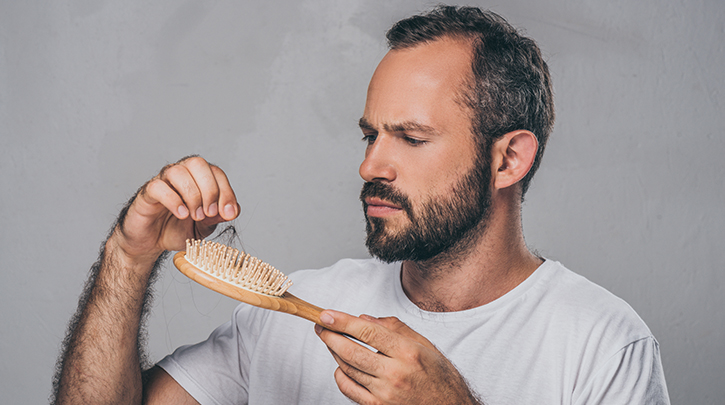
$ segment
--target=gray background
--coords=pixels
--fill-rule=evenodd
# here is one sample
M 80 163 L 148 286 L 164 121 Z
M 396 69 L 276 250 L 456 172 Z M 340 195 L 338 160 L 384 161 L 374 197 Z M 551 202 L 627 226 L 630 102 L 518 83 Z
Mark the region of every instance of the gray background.
M 367 83 L 385 49 L 383 34 L 393 21 L 429 7 L 428 2 L 402 1 L 321 0 L 262 2 L 206 1 L 0 1 L 0 240 L 3 280 L 0 284 L 0 404 L 46 403 L 59 343 L 100 243 L 124 201 L 162 166 L 196 152 L 226 169 L 245 210 L 236 222 L 247 250 L 286 271 L 328 265 L 344 256 L 365 257 L 357 168 L 364 151 L 356 123 L 362 111 Z M 570 267 L 629 301 L 658 337 L 673 403 L 704 404 L 722 403 L 725 392 L 723 211 L 723 100 L 725 96 L 725 3 L 720 1 L 507 1 L 474 2 L 498 11 L 540 43 L 553 73 L 558 118 L 545 159 L 524 206 L 525 234 L 531 248 Z M 156 361 L 179 345 L 204 339 L 215 326 L 227 319 L 235 303 L 193 284 L 171 267 L 160 280 L 149 328 L 151 354 Z

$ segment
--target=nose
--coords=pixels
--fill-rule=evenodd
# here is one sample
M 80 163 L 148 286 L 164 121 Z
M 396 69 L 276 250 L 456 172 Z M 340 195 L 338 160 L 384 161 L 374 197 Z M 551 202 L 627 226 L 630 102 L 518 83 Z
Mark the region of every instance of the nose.
M 366 182 L 379 181 L 385 181 L 390 182 L 394 181 L 397 175 L 397 171 L 393 154 L 391 139 L 381 134 L 377 136 L 374 142 L 368 145 L 365 154 L 365 158 L 361 164 L 359 170 L 360 175 Z

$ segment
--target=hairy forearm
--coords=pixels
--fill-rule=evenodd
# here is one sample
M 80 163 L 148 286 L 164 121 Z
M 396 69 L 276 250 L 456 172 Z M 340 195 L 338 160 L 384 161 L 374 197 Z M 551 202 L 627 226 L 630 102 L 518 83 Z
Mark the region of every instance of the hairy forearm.
M 55 399 L 57 404 L 84 403 L 141 403 L 142 381 L 141 377 L 143 354 L 141 347 L 143 342 L 142 323 L 146 307 L 150 300 L 149 287 L 157 262 L 133 263 L 126 258 L 116 244 L 113 233 L 103 248 L 98 262 L 94 265 L 84 293 L 81 297 L 77 313 L 69 326 L 55 384 Z
M 222 170 L 199 157 L 189 157 L 164 167 L 161 172 L 142 186 L 123 208 L 110 236 L 104 244 L 98 261 L 94 265 L 79 302 L 78 309 L 68 327 L 61 355 L 56 365 L 52 401 L 63 404 L 74 403 L 141 403 L 144 370 L 147 366 L 142 348 L 144 344 L 144 320 L 151 296 L 149 288 L 153 283 L 154 274 L 166 251 L 183 249 L 187 238 L 209 236 L 219 223 L 232 220 L 239 215 L 240 209 L 227 178 Z M 177 384 L 172 390 L 186 392 Z

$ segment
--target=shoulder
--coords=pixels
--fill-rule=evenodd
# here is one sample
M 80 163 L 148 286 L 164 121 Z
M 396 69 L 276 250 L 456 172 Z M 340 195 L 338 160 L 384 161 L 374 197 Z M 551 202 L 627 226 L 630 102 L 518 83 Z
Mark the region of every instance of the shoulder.
M 611 292 L 580 275 L 568 269 L 558 262 L 547 261 L 549 273 L 547 288 L 549 292 L 549 299 L 556 312 L 562 315 L 562 321 L 572 322 L 575 328 L 589 329 L 596 336 L 600 336 L 606 341 L 598 342 L 609 346 L 624 346 L 635 341 L 653 336 L 651 332 L 645 323 L 629 304 Z
M 542 284 L 546 293 L 541 294 L 541 310 L 550 313 L 545 318 L 549 323 L 548 327 L 561 346 L 559 356 L 573 374 L 578 376 L 573 395 L 581 400 L 575 403 L 667 403 L 667 391 L 660 360 L 659 345 L 647 325 L 629 304 L 611 292 L 584 277 L 573 272 L 557 262 L 547 261 Z M 630 402 L 624 398 L 637 399 Z M 652 401 L 643 398 L 657 399 Z
M 558 262 L 551 262 L 547 282 L 548 296 L 542 309 L 551 313 L 548 320 L 552 329 L 566 331 L 559 336 L 574 367 L 587 376 L 586 380 L 593 378 L 595 374 L 606 374 L 612 370 L 630 369 L 623 374 L 637 375 L 640 368 L 653 359 L 659 360 L 659 351 L 657 341 L 643 320 L 629 304 L 609 291 L 582 276 L 570 271 Z M 619 362 L 634 358 L 629 354 L 638 353 L 637 360 L 631 366 L 625 367 Z

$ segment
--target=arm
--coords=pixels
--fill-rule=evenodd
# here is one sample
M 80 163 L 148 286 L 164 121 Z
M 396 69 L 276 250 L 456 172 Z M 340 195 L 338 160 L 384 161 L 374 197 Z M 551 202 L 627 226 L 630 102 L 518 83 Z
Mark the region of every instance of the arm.
M 191 157 L 166 167 L 155 177 L 143 186 L 123 210 L 109 237 L 102 247 L 99 260 L 93 267 L 77 312 L 69 325 L 54 384 L 55 398 L 57 404 L 93 403 L 140 404 L 144 393 L 142 381 L 142 341 L 139 337 L 145 310 L 150 300 L 149 288 L 156 270 L 166 251 L 183 249 L 187 238 L 208 236 L 218 223 L 234 219 L 240 212 L 233 192 L 223 171 L 198 157 Z M 147 393 L 158 393 L 157 386 L 170 390 L 180 390 L 192 401 L 181 387 L 168 381 L 169 377 L 163 371 L 153 370 L 148 375 Z
M 328 347 L 339 366 L 335 373 L 336 384 L 345 396 L 360 404 L 481 404 L 458 371 L 433 344 L 396 318 L 383 318 L 379 319 L 364 315 L 356 317 L 339 312 L 326 310 L 320 318 L 327 325 L 327 329 L 316 325 L 315 330 L 321 339 Z M 377 354 L 341 334 L 350 336 L 377 349 Z

